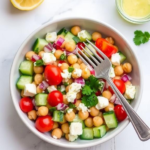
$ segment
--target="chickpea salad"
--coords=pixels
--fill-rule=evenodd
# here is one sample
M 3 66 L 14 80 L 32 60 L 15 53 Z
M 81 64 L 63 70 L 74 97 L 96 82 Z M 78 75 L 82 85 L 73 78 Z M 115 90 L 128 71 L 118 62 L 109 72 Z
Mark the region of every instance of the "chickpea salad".
M 88 49 L 83 42 L 87 39 L 93 42 L 110 60 L 112 64 L 109 75 L 113 82 L 129 103 L 135 98 L 136 88 L 131 82 L 132 79 L 130 75 L 132 71 L 132 65 L 128 62 L 126 62 L 126 56 L 120 51 L 118 49 L 113 38 L 109 37 L 103 38 L 100 32 L 94 32 L 91 34 L 86 30 L 82 30 L 79 26 L 75 26 L 68 30 L 65 27 L 58 32 L 47 32 L 45 38 L 38 38 L 33 45 L 32 50 L 27 52 L 25 56 L 25 60 L 21 62 L 19 68 L 20 76 L 16 84 L 17 87 L 20 92 L 21 98 L 19 102 L 19 105 L 22 111 L 27 114 L 28 118 L 35 122 L 35 128 L 42 133 L 47 132 L 55 139 L 64 138 L 69 141 L 72 142 L 79 138 L 83 140 L 91 140 L 95 138 L 101 138 L 111 129 L 117 128 L 119 122 L 123 121 L 128 116 L 111 88 L 105 80 L 96 78 L 94 69 L 90 66 L 86 65 L 76 54 L 77 49 L 83 50 L 83 48 Z M 94 48 L 89 43 L 88 46 L 96 52 Z M 85 54 L 90 57 L 86 52 Z

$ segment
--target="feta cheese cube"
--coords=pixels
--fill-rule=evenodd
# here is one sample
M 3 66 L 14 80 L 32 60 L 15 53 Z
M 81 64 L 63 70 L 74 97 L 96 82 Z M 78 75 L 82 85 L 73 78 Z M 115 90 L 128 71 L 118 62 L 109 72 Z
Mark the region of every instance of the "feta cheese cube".
M 49 86 L 47 89 L 49 93 L 53 91 L 57 90 L 56 86 Z
M 77 68 L 76 68 L 74 72 L 75 75 L 77 75 L 77 77 L 81 77 L 82 73 L 82 70 Z
M 36 93 L 36 88 L 35 84 L 25 84 L 24 95 L 27 96 L 33 97 Z
M 57 33 L 55 32 L 50 32 L 52 33 L 47 33 L 46 36 L 46 41 L 49 42 L 54 42 L 55 41 L 57 37 Z
M 71 78 L 71 73 L 67 70 L 69 69 L 65 69 L 64 68 L 63 73 L 61 73 L 62 78 L 69 79 Z
M 61 92 L 64 92 L 65 90 L 65 86 L 63 85 L 61 85 Z
M 71 113 L 73 110 L 74 109 L 69 109 L 68 108 L 67 113 Z
M 115 76 L 114 68 L 112 67 L 111 67 L 109 72 L 109 76 L 110 78 L 114 78 Z
M 42 59 L 45 65 L 47 65 L 55 61 L 56 61 L 56 56 L 55 58 L 54 54 L 50 53 L 43 53 Z
M 100 96 L 96 97 L 98 98 L 98 104 L 96 106 L 97 109 L 99 110 L 104 108 L 108 106 L 109 104 L 109 102 L 107 98 Z
M 81 88 L 81 84 L 77 83 L 72 83 L 69 88 L 69 92 L 70 91 L 77 93 L 80 92 Z
M 68 92 L 66 95 L 67 101 L 73 103 L 76 98 L 76 94 L 78 93 L 72 92 Z
M 88 108 L 82 103 L 81 102 L 77 108 L 77 110 L 81 110 L 84 114 L 84 112 L 88 111 Z
M 70 134 L 73 135 L 81 135 L 83 131 L 82 130 L 82 123 L 78 122 L 72 122 L 70 126 Z
M 69 140 L 71 142 L 75 141 L 78 137 L 79 136 L 75 135 L 68 134 Z
M 126 99 L 134 99 L 136 91 L 136 90 L 135 86 L 131 85 L 126 85 L 126 90 L 124 95 Z
M 120 65 L 121 58 L 119 54 L 120 53 L 114 53 L 116 54 L 112 54 L 111 59 L 112 64 L 115 65 Z

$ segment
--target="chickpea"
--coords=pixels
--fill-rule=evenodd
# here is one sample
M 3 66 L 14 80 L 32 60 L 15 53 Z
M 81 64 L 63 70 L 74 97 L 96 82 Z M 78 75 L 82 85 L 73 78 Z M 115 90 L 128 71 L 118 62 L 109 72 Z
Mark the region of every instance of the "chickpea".
M 69 84 L 66 88 L 66 92 L 70 91 L 69 90 L 70 85 Z
M 92 35 L 92 40 L 95 41 L 99 38 L 103 37 L 102 36 L 99 32 L 94 32 Z
M 36 120 L 37 116 L 36 111 L 34 110 L 32 110 L 28 112 L 28 118 L 31 120 Z
M 34 80 L 36 84 L 40 84 L 43 80 L 43 78 L 42 74 L 37 74 L 34 76 Z
M 56 122 L 55 121 L 52 129 L 58 128 L 59 126 L 60 125 Z
M 85 123 L 86 126 L 90 128 L 93 127 L 93 119 L 90 117 L 86 119 L 84 123 Z
M 71 28 L 72 35 L 73 34 L 76 36 L 81 30 L 82 29 L 78 26 L 75 26 Z
M 117 76 L 121 76 L 123 73 L 124 72 L 122 66 L 120 64 L 118 67 L 117 65 L 114 69 L 115 75 Z
M 69 142 L 69 134 L 65 134 L 66 141 L 67 139 Z
M 79 58 L 77 62 L 79 65 L 83 63 L 83 61 Z
M 75 104 L 76 107 L 78 107 L 81 102 L 81 100 L 77 100 Z
M 99 111 L 99 112 L 98 116 L 103 117 L 103 113 Z
M 61 138 L 63 134 L 61 129 L 57 128 L 55 128 L 52 132 L 51 134 L 53 138 L 61 139 L 59 138 Z
M 71 66 L 75 69 L 80 69 L 80 65 L 77 63 L 76 63 Z
M 88 79 L 89 78 L 91 74 L 89 70 L 87 68 L 83 70 L 82 71 L 82 76 L 84 79 Z
M 112 37 L 109 37 L 105 38 L 110 44 L 114 45 L 114 39 Z
M 25 56 L 27 60 L 31 60 L 33 55 L 35 55 L 35 52 L 33 51 L 28 51 Z
M 42 57 L 45 52 L 44 51 L 41 51 L 37 54 L 41 57 L 42 59 Z
M 76 55 L 72 54 L 67 57 L 68 62 L 72 65 L 76 63 L 78 59 Z
M 65 119 L 69 122 L 73 121 L 75 117 L 75 113 L 73 111 L 69 113 L 66 113 L 65 115 Z
M 77 93 L 76 98 L 77 100 L 81 99 L 82 95 L 82 92 L 81 91 Z
M 34 66 L 33 70 L 34 68 L 34 73 L 39 74 L 43 73 L 44 69 L 44 67 L 42 66 Z
M 63 103 L 67 105 L 69 104 L 68 99 L 67 101 L 66 95 L 63 95 Z
M 46 106 L 42 106 L 38 108 L 37 115 L 40 116 L 46 116 L 47 115 L 49 110 L 48 109 Z
M 67 123 L 65 123 L 61 125 L 61 129 L 63 133 L 68 134 L 69 132 L 69 124 Z
M 121 77 L 120 76 L 116 76 L 112 79 L 121 79 Z
M 38 85 L 36 88 L 36 92 L 38 93 L 42 93 L 43 92 L 43 88 L 42 90 Z
M 88 67 L 83 63 L 80 64 L 80 69 L 84 70 L 85 69 Z
M 60 68 L 62 71 L 69 68 L 69 65 L 66 63 L 62 63 L 60 67 Z
M 128 81 L 124 83 L 126 84 L 124 85 L 132 85 L 130 81 Z
M 78 113 L 79 118 L 82 120 L 84 120 L 88 118 L 89 116 L 89 112 L 87 111 L 82 112 L 82 111 L 81 109 Z
M 72 73 L 72 78 L 75 79 L 76 79 L 80 77 L 76 72 L 76 71 L 75 69 Z
M 102 96 L 108 99 L 109 101 L 112 96 L 111 92 L 107 90 L 105 90 L 104 92 L 103 90 Z
M 69 41 L 65 42 L 65 49 L 70 52 L 74 51 L 76 46 L 75 42 L 73 41 Z
M 129 63 L 125 63 L 124 62 L 123 67 L 124 72 L 129 73 L 132 71 L 132 65 Z
M 94 106 L 90 108 L 90 115 L 94 117 L 98 115 L 99 114 L 99 110 L 95 107 Z
M 26 97 L 24 94 L 24 90 L 22 90 L 21 93 L 21 97 Z
M 75 108 L 74 107 L 73 111 L 76 115 L 77 112 L 77 109 Z
M 103 123 L 103 119 L 99 116 L 97 116 L 93 118 L 93 122 L 94 126 L 96 126 L 97 127 L 102 125 Z
M 63 53 L 63 51 L 61 50 L 56 50 L 54 54 L 54 57 L 55 55 L 56 59 L 60 59 L 60 57 Z
M 69 78 L 67 82 L 69 85 L 73 83 L 73 79 L 71 78 L 70 79 Z
M 106 107 L 105 107 L 104 111 L 105 110 L 106 112 L 114 110 L 114 104 L 113 103 L 109 103 L 110 104 Z

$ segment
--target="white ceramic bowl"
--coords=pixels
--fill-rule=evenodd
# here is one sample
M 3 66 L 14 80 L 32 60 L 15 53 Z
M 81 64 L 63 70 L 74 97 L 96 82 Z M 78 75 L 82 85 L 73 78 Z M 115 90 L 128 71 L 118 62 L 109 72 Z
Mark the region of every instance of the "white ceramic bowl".
M 20 94 L 16 87 L 16 82 L 19 76 L 19 72 L 18 69 L 20 64 L 23 60 L 25 55 L 27 51 L 31 50 L 31 48 L 34 42 L 37 37 L 44 37 L 47 32 L 56 31 L 57 31 L 63 27 L 65 27 L 70 28 L 71 26 L 78 25 L 85 29 L 92 31 L 98 31 L 104 35 L 102 36 L 110 36 L 114 38 L 116 44 L 119 48 L 127 57 L 128 61 L 132 63 L 133 67 L 132 77 L 133 79 L 132 81 L 134 85 L 136 85 L 137 90 L 135 99 L 132 104 L 132 106 L 136 111 L 138 107 L 140 102 L 142 90 L 142 79 L 139 64 L 135 55 L 132 49 L 125 38 L 124 38 L 122 34 L 112 27 L 111 26 L 104 23 L 95 21 L 90 19 L 78 18 L 71 18 L 67 19 L 64 19 L 52 22 L 45 25 L 41 27 L 32 33 L 24 42 L 21 46 L 16 55 L 11 69 L 10 80 L 10 87 L 12 99 L 16 110 L 22 120 L 25 124 L 32 132 L 45 141 L 50 143 L 61 147 L 72 148 L 80 148 L 93 146 L 104 142 L 112 138 L 122 131 L 128 124 L 129 120 L 127 119 L 120 123 L 118 127 L 117 128 L 113 130 L 108 132 L 104 137 L 100 139 L 88 140 L 80 140 L 80 139 L 74 142 L 69 142 L 62 138 L 63 139 L 57 140 L 53 139 L 50 135 L 50 133 L 41 133 L 35 129 L 33 122 L 29 120 L 26 114 L 22 112 L 19 106 Z

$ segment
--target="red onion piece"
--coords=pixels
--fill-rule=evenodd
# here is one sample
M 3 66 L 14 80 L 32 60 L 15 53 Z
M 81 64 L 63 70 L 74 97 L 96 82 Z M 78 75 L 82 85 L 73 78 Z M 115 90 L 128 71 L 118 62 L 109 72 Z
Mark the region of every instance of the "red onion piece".
M 77 101 L 77 100 L 76 98 L 73 103 L 74 105 Z
M 94 75 L 95 75 L 95 71 L 92 66 L 88 66 L 90 65 L 87 66 L 90 71 L 91 74 Z
M 122 82 L 123 81 L 126 82 L 132 79 L 129 75 L 125 74 L 121 77 Z
M 110 99 L 110 102 L 116 104 L 121 104 L 119 100 L 115 94 L 114 93 Z
M 80 85 L 83 86 L 85 85 L 85 80 L 81 77 L 76 79 L 73 81 L 76 83 L 82 84 Z
M 56 107 L 57 110 L 61 110 L 64 111 L 68 106 L 67 105 L 63 103 L 59 103 Z
M 39 55 L 35 54 L 34 54 L 31 59 L 31 61 L 35 62 L 36 61 L 41 59 L 41 57 Z
M 39 88 L 43 90 L 46 90 L 49 85 L 46 81 L 41 81 L 43 82 L 39 84 Z
M 61 46 L 65 40 L 63 38 L 59 37 L 59 38 L 56 42 L 57 47 L 58 46 Z
M 53 44 L 50 43 L 44 47 L 44 51 L 46 52 L 50 52 L 54 49 Z

